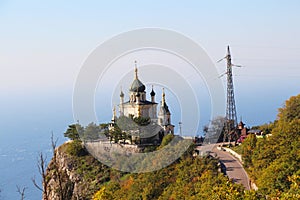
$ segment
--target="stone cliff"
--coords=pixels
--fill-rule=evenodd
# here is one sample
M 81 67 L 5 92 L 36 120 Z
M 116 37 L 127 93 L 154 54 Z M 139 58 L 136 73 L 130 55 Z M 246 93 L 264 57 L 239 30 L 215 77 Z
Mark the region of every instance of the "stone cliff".
M 47 168 L 46 177 L 44 183 L 46 186 L 46 191 L 43 192 L 43 200 L 64 200 L 68 199 L 75 200 L 81 199 L 82 200 L 87 199 L 91 199 L 94 193 L 100 188 L 102 184 L 110 180 L 114 175 L 111 169 L 101 163 L 90 155 L 82 146 L 80 142 L 72 141 L 64 144 L 57 148 L 53 157 Z M 117 172 L 113 172 L 116 174 Z

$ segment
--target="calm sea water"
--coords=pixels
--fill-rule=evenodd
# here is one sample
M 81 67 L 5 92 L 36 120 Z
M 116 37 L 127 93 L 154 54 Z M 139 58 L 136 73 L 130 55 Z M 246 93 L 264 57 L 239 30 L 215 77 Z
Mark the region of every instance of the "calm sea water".
M 72 102 L 70 98 L 71 94 L 61 95 L 58 99 L 58 95 L 52 94 L 39 93 L 34 95 L 11 95 L 0 100 L 0 117 L 1 121 L 0 132 L 0 199 L 7 200 L 11 200 L 20 199 L 16 186 L 22 187 L 26 187 L 25 194 L 25 199 L 30 200 L 41 199 L 41 192 L 33 186 L 31 179 L 33 177 L 40 181 L 40 177 L 37 166 L 37 157 L 40 152 L 46 153 L 48 162 L 51 158 L 51 148 L 50 143 L 51 133 L 53 132 L 55 138 L 58 138 L 58 145 L 65 141 L 63 134 L 69 124 L 73 123 L 71 106 Z
M 37 180 L 40 181 L 40 176 L 37 169 L 37 158 L 38 152 L 42 152 L 46 154 L 49 162 L 51 158 L 51 152 L 50 145 L 49 141 L 50 133 L 43 133 L 43 135 L 36 133 L 32 133 L 25 135 L 20 135 L 16 137 L 13 135 L 1 137 L 0 160 L 1 165 L 0 166 L 1 175 L 0 182 L 1 193 L 0 199 L 19 199 L 20 197 L 16 191 L 16 186 L 26 187 L 25 193 L 26 195 L 26 199 L 41 199 L 41 192 L 34 187 L 32 183 L 31 178 L 36 177 Z M 61 136 L 60 143 L 63 141 Z

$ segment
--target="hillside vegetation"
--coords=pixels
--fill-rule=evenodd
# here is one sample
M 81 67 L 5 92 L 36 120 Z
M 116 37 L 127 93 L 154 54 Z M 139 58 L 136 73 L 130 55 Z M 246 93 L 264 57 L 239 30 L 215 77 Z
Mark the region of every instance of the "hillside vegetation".
M 59 168 L 60 173 L 64 174 L 63 183 L 63 189 L 69 193 L 66 196 L 70 199 L 93 199 L 97 200 L 120 199 L 146 199 L 144 200 L 162 199 L 250 199 L 251 193 L 245 193 L 243 186 L 234 183 L 226 177 L 219 171 L 217 159 L 210 157 L 193 157 L 192 154 L 194 146 L 192 147 L 183 155 L 170 166 L 154 172 L 135 174 L 125 173 L 109 168 L 102 164 L 85 151 L 81 144 L 74 141 L 63 144 L 58 150 Z M 56 192 L 59 185 L 56 178 L 51 175 L 52 166 L 50 163 L 48 175 L 53 180 L 49 186 L 49 199 L 60 199 Z M 165 145 L 171 139 L 167 136 L 161 145 Z
M 292 97 L 286 101 L 284 107 L 279 109 L 277 120 L 272 123 L 263 125 L 259 128 L 272 134 L 272 136 L 258 139 L 253 135 L 247 138 L 241 146 L 241 150 L 246 169 L 259 188 L 258 192 L 264 196 L 271 198 L 290 199 L 300 199 L 300 95 Z
M 164 200 L 198 199 L 217 200 L 229 199 L 236 200 L 243 199 L 247 200 L 266 199 L 300 199 L 300 98 L 300 94 L 287 100 L 284 107 L 279 109 L 278 118 L 272 123 L 262 125 L 260 128 L 264 131 L 272 134 L 272 136 L 258 139 L 252 134 L 243 142 L 239 149 L 243 157 L 245 167 L 251 178 L 258 185 L 259 191 L 244 191 L 243 186 L 234 183 L 221 173 L 219 172 L 218 161 L 216 158 L 209 157 L 192 157 L 193 147 L 192 147 L 178 159 L 167 167 L 153 172 L 135 174 L 125 173 L 112 169 L 102 164 L 94 158 L 87 152 L 78 139 L 75 127 L 70 126 L 66 135 L 74 140 L 67 143 L 58 148 L 57 163 L 58 168 L 55 168 L 54 161 L 48 166 L 48 177 L 50 178 L 48 191 L 49 199 L 60 199 L 57 193 L 59 186 L 65 190 L 68 199 L 91 199 L 98 200 L 121 199 L 132 200 L 136 199 L 151 200 L 155 199 Z M 56 171 L 62 174 L 63 184 L 58 184 L 58 178 L 52 174 Z M 172 138 L 169 136 L 164 138 L 159 149 L 168 143 Z M 156 150 L 155 148 L 146 150 L 148 151 Z
M 234 183 L 218 171 L 218 162 L 216 159 L 208 157 L 196 158 L 192 157 L 190 154 L 186 154 L 177 161 L 169 166 L 160 170 L 154 172 L 137 174 L 129 174 L 117 180 L 112 180 L 100 188 L 93 198 L 95 200 L 122 199 L 126 200 L 131 199 L 139 199 L 150 200 L 157 199 L 161 200 L 176 199 L 243 199 L 247 199 L 247 195 L 245 195 L 243 186 Z

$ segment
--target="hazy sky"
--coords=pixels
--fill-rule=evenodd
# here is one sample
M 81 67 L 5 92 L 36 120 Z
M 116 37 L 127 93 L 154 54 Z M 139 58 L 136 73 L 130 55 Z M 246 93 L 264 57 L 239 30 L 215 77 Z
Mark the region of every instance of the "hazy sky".
M 251 125 L 274 120 L 278 107 L 288 98 L 299 93 L 300 33 L 300 2 L 296 0 L 284 1 L 271 0 L 267 1 L 231 1 L 178 1 L 170 0 L 160 1 L 156 0 L 148 1 L 45 1 L 9 1 L 1 0 L 0 5 L 0 82 L 0 95 L 3 108 L 13 104 L 26 107 L 38 108 L 30 103 L 32 98 L 47 102 L 47 95 L 56 96 L 62 99 L 64 104 L 56 100 L 49 103 L 49 107 L 65 105 L 72 106 L 72 94 L 73 86 L 82 64 L 91 52 L 100 44 L 113 36 L 123 32 L 146 27 L 155 27 L 174 30 L 188 36 L 204 48 L 214 62 L 225 56 L 227 44 L 231 45 L 233 62 L 245 66 L 234 70 L 235 91 L 238 116 L 242 116 L 247 124 Z M 225 62 L 215 63 L 221 75 L 225 69 Z M 16 98 L 20 101 L 9 101 Z M 221 80 L 225 83 L 225 77 Z

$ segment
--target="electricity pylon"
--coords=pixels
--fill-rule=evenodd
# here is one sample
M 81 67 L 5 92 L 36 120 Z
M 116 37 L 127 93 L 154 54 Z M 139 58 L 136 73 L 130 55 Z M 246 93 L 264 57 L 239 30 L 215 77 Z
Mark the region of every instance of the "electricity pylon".
M 222 59 L 217 62 L 219 62 L 223 60 L 224 59 L 226 59 L 227 63 L 227 70 L 225 74 L 227 74 L 227 99 L 226 110 L 226 114 L 225 131 L 223 141 L 225 142 L 227 138 L 229 141 L 230 142 L 232 138 L 232 133 L 236 133 L 237 121 L 236 107 L 235 105 L 234 90 L 232 74 L 232 66 L 241 67 L 240 65 L 236 65 L 232 64 L 231 59 L 230 49 L 228 45 L 227 50 L 227 55 Z M 223 73 L 222 77 L 224 75 Z

